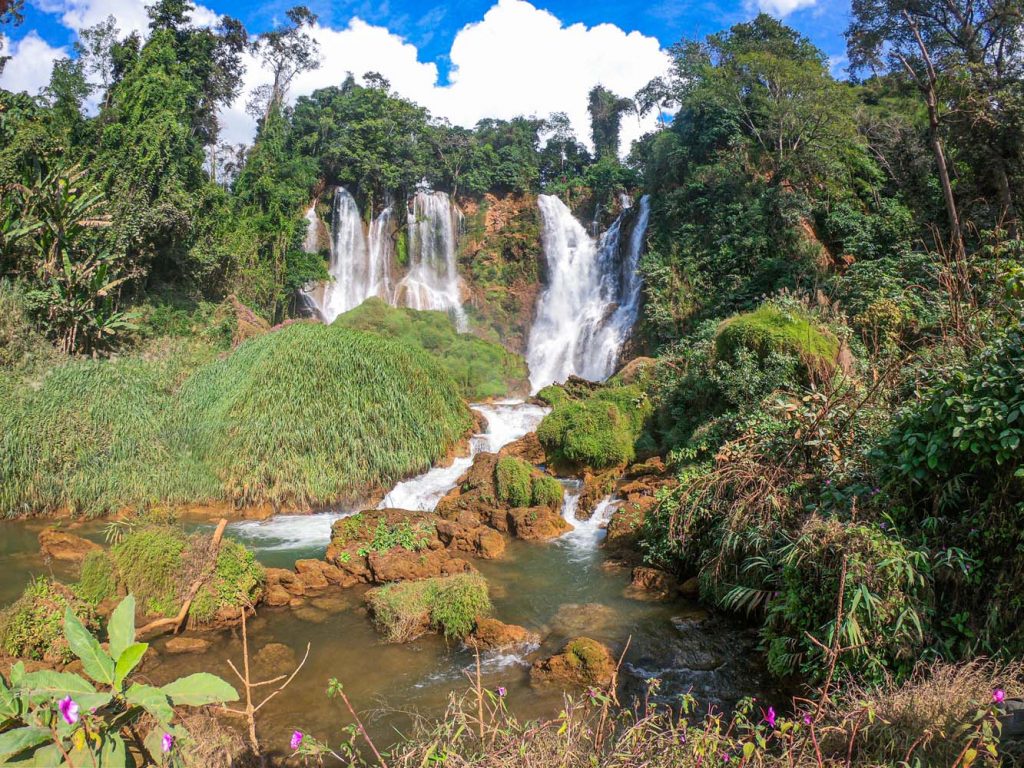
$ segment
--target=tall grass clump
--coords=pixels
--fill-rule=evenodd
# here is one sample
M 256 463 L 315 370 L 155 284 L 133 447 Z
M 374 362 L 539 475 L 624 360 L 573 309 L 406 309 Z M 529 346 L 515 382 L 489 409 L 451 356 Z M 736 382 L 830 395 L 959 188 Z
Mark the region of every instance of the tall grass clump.
M 495 474 L 495 482 L 497 495 L 499 500 L 514 507 L 520 507 L 529 506 L 531 498 L 532 482 L 531 478 L 532 468 L 530 464 L 519 458 L 508 456 L 499 459 L 496 465 Z
M 443 455 L 472 427 L 472 417 L 450 375 L 426 353 L 377 335 L 311 323 L 297 323 L 243 343 L 231 356 L 202 367 L 184 384 L 175 404 L 174 425 L 189 453 L 204 463 L 219 481 L 227 498 L 239 505 L 265 502 L 303 506 L 356 497 L 426 468 Z
M 40 576 L 29 582 L 20 598 L 0 613 L 0 650 L 11 656 L 56 662 L 68 662 L 74 658 L 64 634 L 64 618 L 66 610 L 71 609 L 87 627 L 94 629 L 98 626 L 98 621 L 90 606 L 67 587 L 46 577 Z
M 419 581 L 390 584 L 368 591 L 366 600 L 375 624 L 389 642 L 408 642 L 427 631 L 437 631 L 449 639 L 462 638 L 471 632 L 478 617 L 489 615 L 492 609 L 486 581 L 477 574 L 460 574 L 452 576 L 433 578 Z
M 9 516 L 66 510 L 74 514 L 101 514 L 134 505 L 143 505 L 156 501 L 176 503 L 218 495 L 216 480 L 177 446 L 162 427 L 170 402 L 166 364 L 133 359 L 110 361 L 70 361 L 51 370 L 37 388 L 18 384 L 0 387 L 0 515 Z
M 715 348 L 717 359 L 734 361 L 741 349 L 750 350 L 762 360 L 772 355 L 790 355 L 800 360 L 811 373 L 830 371 L 835 367 L 839 353 L 839 343 L 834 334 L 814 321 L 805 310 L 794 307 L 782 306 L 769 302 L 761 305 L 753 311 L 733 316 L 720 324 L 715 337 Z
M 374 333 L 397 340 L 435 356 L 462 389 L 465 397 L 471 401 L 525 393 L 528 389 L 528 370 L 522 357 L 507 350 L 500 344 L 466 333 L 458 333 L 447 313 L 393 307 L 378 298 L 371 298 L 359 306 L 341 315 L 334 321 L 335 325 Z

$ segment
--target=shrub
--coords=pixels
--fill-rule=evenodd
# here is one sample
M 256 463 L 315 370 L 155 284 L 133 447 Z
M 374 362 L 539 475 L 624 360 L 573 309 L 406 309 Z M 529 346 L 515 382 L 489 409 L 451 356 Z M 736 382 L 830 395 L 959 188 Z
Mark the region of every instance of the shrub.
M 834 368 L 839 352 L 839 342 L 832 333 L 814 322 L 812 318 L 800 309 L 793 307 L 784 307 L 771 303 L 765 303 L 753 311 L 733 316 L 719 325 L 715 338 L 716 357 L 721 360 L 735 360 L 740 349 L 749 349 L 762 360 L 774 353 L 794 356 L 800 360 L 812 374 L 829 371 Z
M 763 633 L 768 649 L 768 667 L 776 676 L 787 676 L 798 670 L 814 681 L 820 677 L 828 665 L 818 643 L 829 646 L 834 630 L 842 565 L 846 562 L 846 572 L 840 643 L 849 650 L 840 658 L 840 666 L 864 681 L 882 681 L 891 670 L 909 672 L 923 647 L 926 616 L 920 591 L 923 580 L 917 572 L 917 558 L 900 543 L 874 527 L 811 518 L 783 562 L 781 594 L 770 603 Z
M 468 400 L 481 400 L 526 392 L 528 388 L 528 372 L 524 360 L 498 343 L 485 340 L 471 334 L 458 333 L 447 312 L 418 310 L 390 306 L 379 298 L 371 298 L 359 306 L 341 315 L 334 321 L 335 325 L 373 333 L 400 341 L 434 356 L 458 384 Z
M 89 552 L 82 563 L 79 583 L 74 587 L 75 593 L 88 603 L 95 606 L 107 599 L 116 596 L 118 584 L 116 570 L 113 561 L 108 553 L 94 550 Z
M 556 478 L 546 475 L 533 477 L 531 493 L 531 505 L 548 507 L 554 509 L 561 508 L 564 494 L 564 488 Z
M 38 577 L 27 585 L 22 597 L 0 614 L 0 646 L 8 655 L 48 661 L 67 662 L 74 658 L 64 636 L 63 627 L 65 612 L 70 610 L 91 628 L 98 627 L 97 618 L 89 606 L 68 588 L 45 577 Z
M 367 592 L 367 602 L 376 625 L 389 642 L 408 642 L 429 629 L 439 632 L 449 639 L 465 637 L 473 628 L 477 617 L 489 615 L 491 608 L 486 581 L 478 575 L 464 574 L 418 581 L 390 584 Z
M 513 457 L 502 457 L 497 463 L 495 471 L 496 490 L 499 501 L 515 507 L 529 506 L 531 498 L 531 479 L 532 469 L 531 465 L 520 459 Z
M 212 620 L 220 608 L 244 608 L 258 601 L 266 580 L 265 570 L 250 550 L 228 538 L 221 541 L 213 576 L 197 593 L 189 615 L 202 624 Z M 201 551 L 204 541 L 194 536 L 190 543 L 193 549 Z
M 175 425 L 192 454 L 205 463 L 219 480 L 226 496 L 241 505 L 268 502 L 305 506 L 358 497 L 368 489 L 388 485 L 409 474 L 426 469 L 468 431 L 473 422 L 456 385 L 446 371 L 426 353 L 373 334 L 310 323 L 297 323 L 245 342 L 229 357 L 201 368 L 185 384 L 176 403 Z
M 604 468 L 623 464 L 633 460 L 636 455 L 636 444 L 652 411 L 651 403 L 639 386 L 627 386 L 602 388 L 586 394 L 583 399 L 566 399 L 555 406 L 538 427 L 538 438 L 544 447 L 558 460 L 594 468 Z

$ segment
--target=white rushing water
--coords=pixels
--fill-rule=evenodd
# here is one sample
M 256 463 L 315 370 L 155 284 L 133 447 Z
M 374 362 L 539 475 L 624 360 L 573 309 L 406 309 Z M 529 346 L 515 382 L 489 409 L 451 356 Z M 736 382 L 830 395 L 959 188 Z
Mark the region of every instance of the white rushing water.
M 462 216 L 447 194 L 437 191 L 419 190 L 414 197 L 408 221 L 409 238 L 408 243 L 409 271 L 396 287 L 394 303 L 421 310 L 439 310 L 451 313 L 459 331 L 466 331 L 467 322 L 461 301 L 461 289 L 457 266 L 457 238 Z
M 476 454 L 483 451 L 494 452 L 534 430 L 547 412 L 546 408 L 516 400 L 470 406 L 487 420 L 485 431 L 471 438 L 469 456 L 457 458 L 449 467 L 435 467 L 420 475 L 401 482 L 387 495 L 378 508 L 395 507 L 408 510 L 431 511 L 445 494 L 455 487 L 457 480 L 471 465 Z M 356 505 L 350 508 L 309 515 L 278 515 L 262 521 L 239 521 L 228 526 L 232 535 L 254 549 L 268 551 L 302 550 L 325 547 L 330 539 L 331 526 L 338 519 L 352 515 L 365 507 Z
M 623 345 L 631 332 L 639 310 L 642 282 L 637 269 L 649 217 L 649 199 L 644 195 L 635 214 L 624 212 L 598 241 L 594 239 L 559 198 L 542 194 L 538 199 L 542 220 L 542 245 L 547 266 L 547 285 L 538 298 L 536 314 L 528 342 L 527 357 L 530 373 L 531 388 L 535 392 L 551 383 L 564 382 L 571 374 L 599 382 L 614 373 Z M 623 226 L 628 215 L 628 238 L 623 239 Z
M 565 520 L 575 527 L 563 535 L 558 540 L 569 545 L 574 549 L 586 551 L 593 550 L 606 537 L 606 526 L 612 514 L 622 501 L 614 496 L 607 496 L 597 504 L 590 518 L 586 520 L 580 520 L 575 517 L 579 499 L 579 488 L 572 491 L 568 488 L 563 502 L 562 515 Z

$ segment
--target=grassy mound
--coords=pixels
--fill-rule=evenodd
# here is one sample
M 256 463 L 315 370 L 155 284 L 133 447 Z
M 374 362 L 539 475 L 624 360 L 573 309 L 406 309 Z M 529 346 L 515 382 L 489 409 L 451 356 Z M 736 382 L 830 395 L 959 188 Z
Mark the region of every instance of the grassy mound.
M 460 387 L 468 400 L 479 400 L 528 391 L 528 372 L 524 360 L 498 344 L 469 334 L 457 333 L 447 313 L 436 311 L 424 311 L 393 307 L 378 298 L 371 298 L 359 306 L 340 316 L 334 321 L 334 325 L 374 333 L 397 340 L 435 356 Z
M 533 477 L 531 491 L 531 505 L 548 507 L 554 509 L 559 509 L 562 504 L 564 493 L 564 488 L 555 478 L 547 475 Z
M 532 487 L 531 480 L 532 466 L 521 459 L 509 456 L 501 458 L 497 463 L 495 471 L 495 478 L 496 490 L 499 501 L 515 507 L 521 507 L 530 505 Z
M 365 490 L 389 484 L 406 475 L 425 469 L 441 456 L 472 426 L 471 415 L 450 375 L 428 355 L 404 344 L 338 326 L 298 323 L 244 343 L 229 357 L 201 368 L 183 386 L 176 405 L 176 425 L 191 453 L 205 463 L 219 480 L 227 497 L 239 504 L 267 502 L 307 505 L 360 496 Z
M 255 601 L 261 592 L 266 579 L 264 569 L 256 560 L 252 552 L 236 542 L 226 539 L 221 542 L 213 577 L 198 592 L 191 609 L 191 616 L 200 623 L 206 623 L 213 619 L 219 609 L 240 607 Z
M 116 569 L 113 560 L 107 552 L 101 551 L 91 551 L 86 556 L 82 564 L 79 583 L 74 587 L 76 594 L 91 605 L 98 605 L 105 600 L 116 595 L 118 583 Z
M 453 576 L 392 584 L 369 591 L 366 599 L 376 625 L 389 642 L 408 642 L 428 630 L 443 633 L 446 638 L 463 638 L 473 629 L 477 617 L 488 615 L 492 609 L 486 581 L 478 575 L 462 574 Z
M 101 513 L 132 505 L 142 505 L 153 501 L 180 502 L 214 496 L 219 492 L 214 478 L 171 443 L 162 425 L 169 403 L 167 366 L 139 360 L 69 362 L 52 370 L 37 389 L 23 386 L 0 389 L 0 514 L 8 516 L 66 509 L 74 513 Z
M 633 460 L 636 455 L 636 445 L 652 412 L 652 407 L 645 393 L 637 385 L 606 387 L 582 394 L 577 400 L 561 389 L 561 394 L 545 390 L 548 402 L 552 403 L 553 409 L 540 424 L 537 432 L 539 440 L 551 456 L 559 461 L 596 468 L 604 468 L 624 464 Z
M 767 302 L 753 311 L 733 316 L 720 324 L 715 337 L 716 356 L 722 360 L 735 361 L 739 349 L 747 349 L 763 359 L 774 353 L 790 355 L 798 359 L 812 372 L 822 372 L 834 369 L 839 353 L 839 342 L 831 332 L 816 324 L 813 319 L 798 309 L 781 307 Z
M 97 618 L 89 606 L 69 589 L 45 577 L 40 577 L 29 583 L 21 597 L 0 614 L 0 647 L 6 653 L 13 656 L 59 662 L 66 662 L 74 659 L 64 635 L 63 622 L 66 609 L 70 607 L 88 628 L 95 630 L 98 626 Z

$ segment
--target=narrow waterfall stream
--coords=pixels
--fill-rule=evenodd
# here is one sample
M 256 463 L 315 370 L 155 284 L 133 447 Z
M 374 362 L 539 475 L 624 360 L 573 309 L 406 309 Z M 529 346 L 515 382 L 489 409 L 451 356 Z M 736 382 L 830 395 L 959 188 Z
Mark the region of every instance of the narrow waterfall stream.
M 636 212 L 626 209 L 600 238 L 596 241 L 560 199 L 550 195 L 541 195 L 538 199 L 542 220 L 542 245 L 547 266 L 546 286 L 538 298 L 536 315 L 529 337 L 527 356 L 532 391 L 536 392 L 548 384 L 565 381 L 571 374 L 599 382 L 614 373 L 623 346 L 635 323 L 639 309 L 642 285 L 638 267 L 649 217 L 649 199 L 644 195 Z

